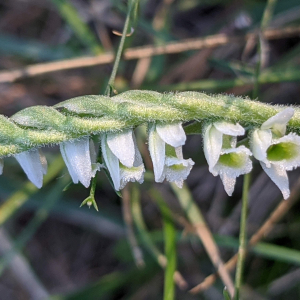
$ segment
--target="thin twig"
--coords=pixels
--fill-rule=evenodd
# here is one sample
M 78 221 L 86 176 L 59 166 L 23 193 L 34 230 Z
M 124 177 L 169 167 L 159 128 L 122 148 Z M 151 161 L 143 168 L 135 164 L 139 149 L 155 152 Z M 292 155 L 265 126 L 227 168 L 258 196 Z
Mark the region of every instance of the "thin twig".
M 155 46 L 151 45 L 134 48 L 129 48 L 124 51 L 124 60 L 130 60 L 139 59 L 158 55 L 179 53 L 192 50 L 197 50 L 205 48 L 213 48 L 235 42 L 243 42 L 256 35 L 256 33 L 250 33 L 242 36 L 229 36 L 225 34 L 219 34 L 201 38 L 191 39 L 187 39 L 177 42 L 171 42 L 165 45 L 161 45 Z M 106 53 L 93 57 L 89 56 L 39 64 L 29 65 L 25 67 L 13 70 L 0 72 L 0 82 L 13 82 L 19 79 L 24 78 L 33 77 L 38 75 L 60 71 L 106 64 L 113 62 L 115 57 L 113 53 Z M 268 40 L 278 39 L 300 35 L 300 27 L 288 27 L 281 29 L 266 29 L 264 32 L 264 38 Z

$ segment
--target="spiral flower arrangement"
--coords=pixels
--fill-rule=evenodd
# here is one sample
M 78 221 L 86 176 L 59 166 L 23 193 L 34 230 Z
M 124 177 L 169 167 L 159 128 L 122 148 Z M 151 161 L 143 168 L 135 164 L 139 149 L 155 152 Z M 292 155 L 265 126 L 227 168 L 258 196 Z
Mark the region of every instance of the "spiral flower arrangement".
M 41 106 L 33 106 L 20 111 L 8 119 L 4 116 L 0 116 L 0 141 L 1 173 L 3 169 L 3 157 L 14 155 L 31 182 L 41 189 L 43 182 L 43 176 L 47 171 L 47 162 L 40 148 L 48 145 L 59 144 L 62 155 L 74 183 L 81 182 L 85 187 L 89 186 L 92 178 L 104 167 L 109 171 L 115 190 L 119 191 L 130 181 L 143 182 L 145 169 L 141 155 L 137 146 L 134 129 L 141 124 L 148 124 L 149 151 L 153 163 L 155 182 L 161 182 L 165 180 L 176 183 L 180 188 L 194 165 L 193 159 L 184 159 L 182 149 L 186 140 L 186 134 L 194 133 L 203 135 L 203 146 L 210 172 L 215 176 L 220 175 L 228 195 L 232 195 L 237 177 L 252 171 L 252 158 L 257 159 L 266 173 L 280 189 L 285 199 L 289 198 L 288 171 L 300 166 L 300 138 L 297 134 L 300 130 L 300 110 L 295 107 L 274 106 L 228 95 L 214 96 L 196 92 L 187 92 L 172 94 L 162 94 L 152 91 L 131 90 L 113 97 L 99 96 L 86 96 L 74 98 L 60 103 L 53 107 Z M 103 160 L 102 164 L 97 161 L 99 144 Z M 246 138 L 238 142 L 236 138 L 247 134 Z M 184 128 L 183 123 L 195 121 Z

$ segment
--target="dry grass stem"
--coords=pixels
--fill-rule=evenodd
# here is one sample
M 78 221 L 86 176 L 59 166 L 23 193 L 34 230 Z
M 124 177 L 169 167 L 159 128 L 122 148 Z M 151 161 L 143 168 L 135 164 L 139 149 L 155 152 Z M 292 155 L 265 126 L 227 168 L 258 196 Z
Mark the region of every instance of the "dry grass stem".
M 225 34 L 219 34 L 202 38 L 187 39 L 177 42 L 171 42 L 165 45 L 161 45 L 155 46 L 151 45 L 134 48 L 129 48 L 124 51 L 124 59 L 127 60 L 139 59 L 157 55 L 172 54 L 193 50 L 197 50 L 205 48 L 213 48 L 235 42 L 243 42 L 258 34 L 254 32 L 240 36 L 229 36 Z M 0 72 L 0 82 L 13 82 L 20 79 L 58 71 L 79 68 L 88 67 L 105 64 L 113 62 L 115 57 L 113 53 L 106 53 L 95 57 L 91 56 L 77 58 L 58 61 L 31 65 L 21 68 L 9 71 L 4 71 Z M 271 40 L 300 35 L 300 27 L 289 27 L 281 29 L 266 29 L 263 34 L 266 40 Z
M 261 240 L 270 233 L 276 223 L 280 221 L 283 217 L 291 208 L 295 204 L 299 198 L 300 192 L 300 180 L 298 180 L 294 187 L 288 200 L 282 200 L 262 226 L 258 230 L 250 239 L 248 245 L 248 249 L 254 246 Z M 190 290 L 191 294 L 195 294 L 207 289 L 213 284 L 218 277 L 217 273 L 210 275 L 204 279 L 205 280 Z M 226 269 L 231 271 L 235 268 L 239 254 L 235 254 L 225 265 Z
M 130 200 L 130 194 L 127 185 L 122 191 L 123 212 L 123 216 L 126 227 L 128 240 L 131 248 L 132 254 L 134 258 L 136 265 L 140 268 L 144 267 L 145 263 L 143 259 L 143 255 L 142 251 L 139 246 L 134 232 L 133 223 Z

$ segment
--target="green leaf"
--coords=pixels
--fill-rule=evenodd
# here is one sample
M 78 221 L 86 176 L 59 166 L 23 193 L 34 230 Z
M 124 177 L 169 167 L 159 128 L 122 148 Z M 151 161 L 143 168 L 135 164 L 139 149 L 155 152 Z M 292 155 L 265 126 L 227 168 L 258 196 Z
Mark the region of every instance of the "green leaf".
M 53 47 L 53 46 L 38 42 L 39 41 L 33 40 L 23 39 L 18 37 L 6 34 L 0 34 L 0 53 L 7 55 L 15 55 L 19 57 L 29 58 L 35 61 L 48 61 L 61 59 L 65 58 L 69 58 L 75 56 L 75 52 L 71 49 L 66 47 L 65 45 Z

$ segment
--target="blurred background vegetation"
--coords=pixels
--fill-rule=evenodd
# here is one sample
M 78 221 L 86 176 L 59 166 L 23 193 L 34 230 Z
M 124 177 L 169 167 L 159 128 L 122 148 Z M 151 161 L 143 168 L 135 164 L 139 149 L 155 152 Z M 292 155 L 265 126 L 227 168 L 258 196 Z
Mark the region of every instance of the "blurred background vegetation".
M 5 159 L 4 173 L 0 178 L 0 298 L 4 300 L 13 299 L 133 299 L 173 299 L 173 274 L 176 268 L 176 299 L 223 299 L 223 283 L 219 278 L 190 291 L 216 270 L 209 258 L 220 253 L 223 262 L 229 259 L 237 252 L 242 188 L 242 178 L 238 179 L 233 197 L 227 197 L 220 180 L 210 174 L 204 158 L 200 135 L 189 136 L 183 153 L 186 158 L 191 157 L 196 163 L 182 191 L 171 185 L 154 183 L 149 156 L 147 151 L 145 129 L 137 128 L 139 145 L 148 171 L 143 185 L 131 184 L 124 190 L 122 199 L 117 196 L 103 172 L 98 174 L 96 196 L 99 212 L 78 205 L 90 194 L 82 185 L 70 185 L 70 178 L 57 147 L 45 148 L 49 169 L 42 189 L 38 190 L 29 182 L 14 158 Z M 300 100 L 300 0 L 267 1 L 259 0 L 238 1 L 234 0 L 141 0 L 136 20 L 132 21 L 114 87 L 117 92 L 133 89 L 148 89 L 162 91 L 192 90 L 257 97 L 259 101 L 277 104 L 298 104 Z M 112 65 L 126 16 L 127 1 L 95 0 L 0 0 L 0 113 L 9 116 L 23 108 L 34 105 L 52 105 L 75 96 L 103 93 L 112 69 Z M 300 206 L 299 202 L 300 192 L 299 170 L 290 172 L 291 199 L 283 201 L 280 191 L 262 171 L 259 165 L 255 164 L 251 183 L 248 222 L 248 236 L 252 245 L 247 256 L 242 291 L 243 299 L 300 299 Z M 193 217 L 184 209 L 188 202 L 196 212 Z M 213 233 L 219 252 L 209 245 Z M 171 296 L 163 296 L 169 288 Z M 167 258 L 170 264 L 164 273 Z M 194 224 L 202 225 L 196 230 Z

